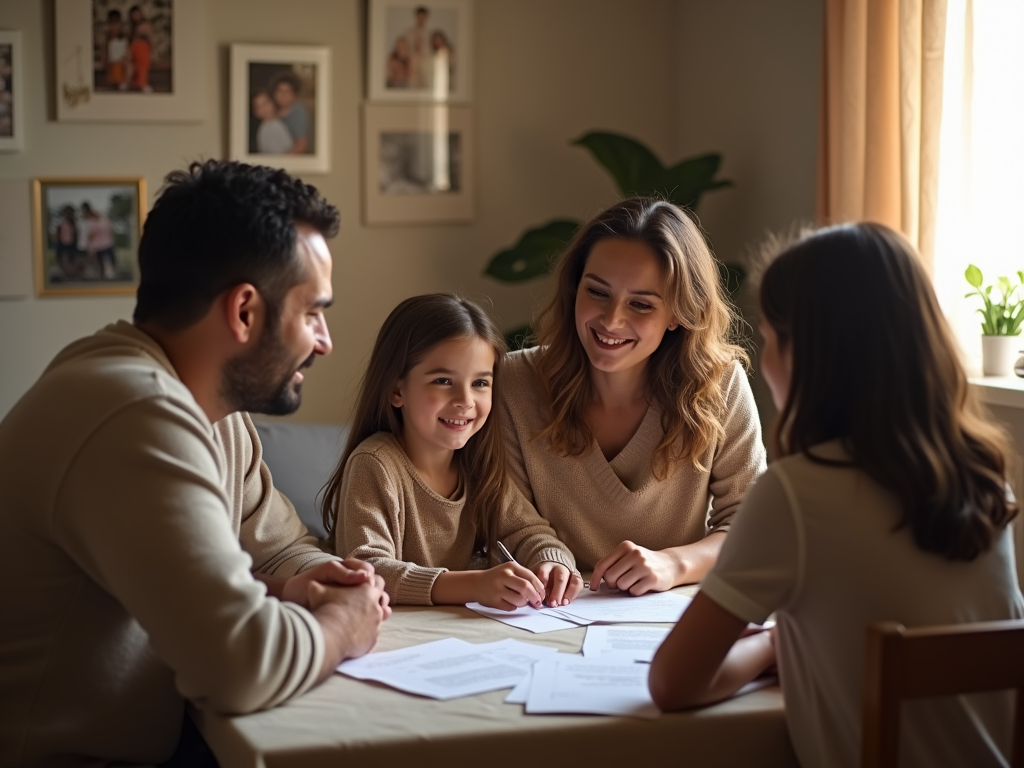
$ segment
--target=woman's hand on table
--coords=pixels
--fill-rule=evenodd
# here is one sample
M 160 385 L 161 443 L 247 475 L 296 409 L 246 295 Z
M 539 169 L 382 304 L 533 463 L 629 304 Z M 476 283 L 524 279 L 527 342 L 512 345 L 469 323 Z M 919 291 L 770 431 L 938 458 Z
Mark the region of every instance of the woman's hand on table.
M 656 551 L 648 549 L 628 540 L 622 542 L 595 564 L 590 583 L 591 590 L 598 590 L 602 579 L 610 586 L 634 595 L 639 595 L 652 591 L 665 591 L 679 585 L 699 583 L 714 564 L 726 536 L 725 531 L 714 531 L 703 539 L 693 543 Z
M 533 566 L 534 572 L 544 585 L 544 603 L 551 607 L 555 607 L 568 604 L 583 590 L 583 579 L 578 573 L 571 572 L 565 565 L 552 561 L 543 561 Z
M 665 552 L 647 549 L 627 540 L 622 542 L 595 564 L 590 582 L 590 589 L 595 591 L 599 588 L 602 578 L 608 586 L 635 595 L 639 595 L 652 591 L 665 591 L 677 585 L 678 568 L 676 560 Z

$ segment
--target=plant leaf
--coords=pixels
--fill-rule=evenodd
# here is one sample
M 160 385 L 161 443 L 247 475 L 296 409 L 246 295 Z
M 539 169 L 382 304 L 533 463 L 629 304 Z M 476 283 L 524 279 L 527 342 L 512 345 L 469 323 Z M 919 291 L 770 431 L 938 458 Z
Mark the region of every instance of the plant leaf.
M 515 245 L 496 254 L 488 264 L 485 273 L 499 280 L 507 282 L 520 282 L 546 274 L 550 269 L 555 258 L 564 250 L 566 245 L 580 226 L 578 222 L 569 220 L 553 220 L 541 226 L 527 230 Z
M 731 181 L 713 179 L 721 164 L 721 155 L 714 153 L 707 154 L 683 160 L 670 168 L 665 169 L 655 187 L 648 191 L 658 193 L 674 203 L 683 207 L 695 209 L 702 194 L 709 190 L 733 185 Z
M 589 132 L 570 143 L 588 149 L 597 162 L 609 172 L 622 195 L 627 197 L 650 193 L 658 184 L 664 170 L 662 163 L 651 150 L 637 140 L 624 135 L 608 132 Z
M 969 284 L 976 288 L 980 288 L 983 281 L 982 271 L 974 265 L 970 263 L 965 272 L 965 278 Z

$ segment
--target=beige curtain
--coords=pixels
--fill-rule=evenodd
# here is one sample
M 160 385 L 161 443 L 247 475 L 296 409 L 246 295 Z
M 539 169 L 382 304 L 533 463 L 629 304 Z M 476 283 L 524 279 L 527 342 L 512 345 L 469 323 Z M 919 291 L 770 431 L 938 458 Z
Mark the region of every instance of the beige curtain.
M 927 267 L 931 268 L 934 241 L 942 87 L 942 55 L 945 33 L 946 0 L 826 0 L 824 64 L 819 153 L 818 216 L 820 224 L 871 219 L 902 231 L 919 249 Z

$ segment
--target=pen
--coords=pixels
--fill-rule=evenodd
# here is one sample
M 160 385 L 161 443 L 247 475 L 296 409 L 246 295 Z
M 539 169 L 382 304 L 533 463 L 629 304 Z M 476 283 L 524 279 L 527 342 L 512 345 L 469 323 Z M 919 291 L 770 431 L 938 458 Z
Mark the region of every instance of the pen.
M 498 551 L 498 557 L 501 562 L 510 562 L 518 565 L 518 563 L 501 541 L 497 541 L 496 544 Z
M 509 551 L 501 541 L 496 541 L 496 545 L 498 552 L 498 556 L 502 563 L 512 563 L 518 565 L 518 563 Z M 541 597 L 541 602 L 539 606 L 535 605 L 534 608 L 543 607 L 543 597 Z

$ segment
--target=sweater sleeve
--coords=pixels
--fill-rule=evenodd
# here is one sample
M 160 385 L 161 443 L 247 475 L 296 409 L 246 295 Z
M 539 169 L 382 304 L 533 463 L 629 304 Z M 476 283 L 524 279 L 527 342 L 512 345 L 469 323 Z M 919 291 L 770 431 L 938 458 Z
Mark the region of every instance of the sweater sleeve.
M 369 562 L 384 580 L 391 603 L 430 605 L 433 584 L 439 574 L 448 569 L 422 566 L 402 559 L 406 509 L 394 479 L 380 460 L 371 454 L 356 451 L 349 459 L 345 467 L 339 501 L 340 519 L 335 522 L 336 550 L 339 554 Z
M 231 526 L 223 484 L 223 458 L 204 419 L 191 408 L 169 398 L 151 397 L 124 407 L 94 430 L 71 463 L 58 490 L 51 533 L 84 572 L 126 608 L 147 634 L 153 651 L 174 673 L 178 690 L 187 698 L 218 712 L 243 713 L 275 706 L 313 686 L 322 663 L 324 642 L 320 626 L 306 609 L 266 597 L 266 588 L 250 575 L 251 558 L 243 552 Z
M 766 470 L 766 454 L 762 439 L 759 417 L 747 376 L 739 363 L 734 363 L 730 372 L 726 395 L 726 410 L 723 424 L 725 435 L 715 450 L 710 474 L 709 489 L 712 496 L 711 508 L 707 525 L 709 533 L 727 530 L 739 504 L 751 483 Z
M 571 571 L 576 572 L 575 559 L 567 547 L 558 539 L 555 531 L 538 513 L 514 484 L 510 484 L 500 515 L 497 528 L 498 537 L 512 553 L 518 562 L 531 569 L 542 561 L 552 561 L 563 565 Z
M 255 427 L 248 413 L 237 413 L 216 422 L 215 427 L 222 441 L 229 470 L 228 476 L 233 486 L 229 491 L 237 497 L 232 505 L 239 516 L 239 539 L 243 548 L 253 559 L 253 572 L 286 578 L 336 558 L 322 551 L 299 518 L 291 502 L 274 487 L 270 471 L 262 459 L 262 447 Z

